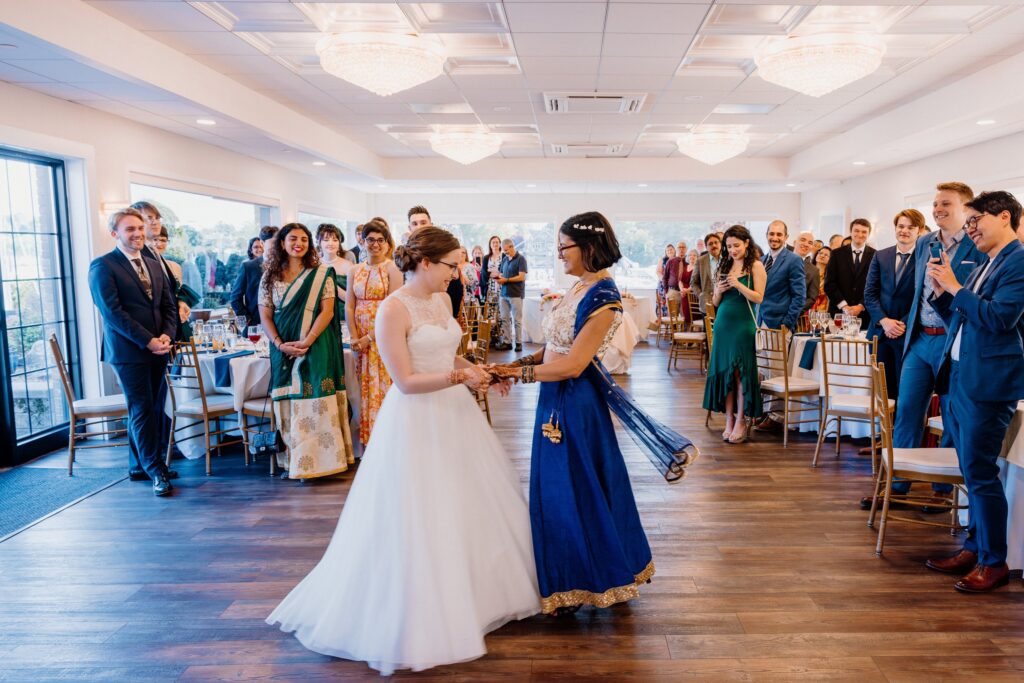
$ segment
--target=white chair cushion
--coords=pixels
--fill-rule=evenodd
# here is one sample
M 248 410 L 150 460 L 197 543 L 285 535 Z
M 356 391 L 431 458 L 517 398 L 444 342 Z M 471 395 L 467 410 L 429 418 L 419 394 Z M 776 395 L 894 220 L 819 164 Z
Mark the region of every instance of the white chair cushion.
M 257 413 L 268 416 L 273 412 L 273 401 L 265 398 L 255 398 L 246 400 L 243 404 L 243 409 L 249 413 Z
M 943 431 L 944 429 L 944 425 L 941 416 L 935 416 L 927 419 L 927 426 L 932 429 Z
M 125 394 L 115 394 L 113 395 L 80 399 L 74 401 L 74 409 L 77 416 L 85 417 L 92 413 L 102 413 L 119 410 L 127 410 Z
M 679 333 L 673 333 L 673 341 L 690 342 L 703 342 L 705 338 L 704 332 L 681 332 Z
M 893 448 L 893 466 L 895 470 L 905 470 L 928 474 L 951 476 L 962 476 L 955 448 Z M 883 454 L 882 463 L 887 462 Z
M 831 410 L 834 412 L 839 411 L 851 415 L 856 415 L 869 416 L 872 403 L 871 397 L 866 395 L 844 394 L 833 394 L 831 397 Z M 891 410 L 894 406 L 896 402 L 892 399 L 888 399 L 888 404 Z
M 206 396 L 207 409 L 211 412 L 217 412 L 225 410 L 235 412 L 233 396 L 226 394 L 210 394 Z M 200 397 L 197 397 L 177 406 L 177 412 L 185 414 L 202 415 L 203 411 L 203 405 Z
M 692 322 L 692 328 L 695 329 L 703 330 L 704 328 L 704 321 L 702 320 L 697 320 Z
M 788 379 L 789 391 L 813 391 L 817 392 L 819 389 L 819 383 L 815 380 L 791 376 Z M 768 379 L 761 382 L 761 389 L 781 393 L 785 391 L 785 387 L 784 378 L 780 376 Z

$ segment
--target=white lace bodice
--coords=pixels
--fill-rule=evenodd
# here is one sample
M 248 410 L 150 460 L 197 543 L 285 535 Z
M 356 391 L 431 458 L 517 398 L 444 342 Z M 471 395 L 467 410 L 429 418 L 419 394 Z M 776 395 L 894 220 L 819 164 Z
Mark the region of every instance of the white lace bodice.
M 404 286 L 391 295 L 401 301 L 408 311 L 411 318 L 412 324 L 407 335 L 407 341 L 414 373 L 447 372 L 453 369 L 454 361 L 462 335 L 462 330 L 451 314 L 446 302 L 447 293 L 436 293 L 426 300 L 407 293 Z
M 546 314 L 542 321 L 542 327 L 545 337 L 547 348 L 556 353 L 565 355 L 569 353 L 575 338 L 574 330 L 578 306 L 585 293 L 585 289 L 578 291 L 574 289 L 559 301 L 551 311 Z M 599 357 L 603 355 L 621 323 L 621 312 L 617 311 L 613 322 L 596 355 Z

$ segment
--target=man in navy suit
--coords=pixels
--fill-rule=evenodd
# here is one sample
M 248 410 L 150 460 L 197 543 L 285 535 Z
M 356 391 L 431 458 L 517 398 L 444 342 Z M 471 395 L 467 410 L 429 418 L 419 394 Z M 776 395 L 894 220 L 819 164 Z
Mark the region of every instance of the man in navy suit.
M 933 280 L 933 305 L 947 323 L 948 330 L 942 353 L 942 376 L 947 379 L 949 411 L 944 414 L 944 428 L 952 436 L 967 489 L 970 512 L 968 535 L 961 551 L 952 557 L 929 560 L 926 566 L 937 571 L 965 575 L 953 587 L 964 592 L 986 592 L 1008 583 L 1007 550 L 1007 501 L 999 477 L 998 457 L 1017 403 L 1024 398 L 1024 247 L 1017 240 L 1015 232 L 1020 226 L 1022 206 L 1010 193 L 999 191 L 983 193 L 967 204 L 966 231 L 979 250 L 989 258 L 985 264 L 976 268 L 961 286 L 946 254 L 927 267 L 927 276 Z
M 229 302 L 236 315 L 246 316 L 247 325 L 260 325 L 260 319 L 258 302 L 259 296 L 259 287 L 262 277 L 263 255 L 243 262 L 231 291 Z M 264 226 L 259 233 L 259 238 L 265 244 L 264 253 L 267 249 L 266 243 L 275 236 L 278 230 L 276 226 Z
M 769 328 L 778 328 L 784 324 L 791 332 L 795 330 L 805 302 L 806 294 L 805 274 L 802 259 L 792 251 L 786 248 L 788 229 L 784 221 L 776 220 L 769 224 L 766 235 L 768 250 L 761 259 L 767 273 L 767 279 L 762 303 L 758 306 L 757 323 Z
M 877 360 L 884 363 L 888 392 L 891 397 L 896 398 L 898 394 L 906 330 L 906 320 L 914 300 L 914 252 L 918 231 L 917 224 L 924 224 L 924 216 L 914 209 L 907 209 L 897 214 L 894 220 L 896 245 L 876 252 L 870 264 L 865 285 L 864 303 L 872 321 L 867 331 L 869 339 L 878 337 Z
M 142 254 L 146 236 L 143 216 L 135 209 L 126 209 L 112 214 L 109 223 L 112 236 L 117 240 L 115 249 L 91 262 L 89 273 L 90 292 L 104 322 L 102 359 L 110 363 L 119 377 L 127 402 L 130 461 L 129 473 L 143 471 L 152 479 L 154 493 L 159 496 L 171 494 L 170 474 L 163 460 L 161 427 L 166 395 L 165 373 L 168 355 L 178 324 L 178 311 L 167 280 L 163 275 L 160 263 Z
M 807 292 L 803 259 L 793 251 L 786 248 L 788 228 L 782 220 L 776 220 L 769 224 L 766 235 L 768 250 L 761 259 L 767 273 L 767 278 L 763 299 L 757 310 L 757 325 L 769 328 L 778 328 L 785 325 L 791 332 L 795 331 L 804 306 Z M 755 427 L 758 432 L 774 431 L 781 428 L 781 419 L 768 413 Z

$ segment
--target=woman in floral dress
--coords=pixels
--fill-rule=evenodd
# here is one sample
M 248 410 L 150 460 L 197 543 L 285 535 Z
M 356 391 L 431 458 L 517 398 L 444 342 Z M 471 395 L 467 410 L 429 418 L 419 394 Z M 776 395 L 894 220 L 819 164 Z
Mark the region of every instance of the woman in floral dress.
M 387 296 L 402 286 L 403 276 L 390 257 L 395 244 L 386 223 L 375 218 L 363 226 L 362 234 L 368 254 L 367 260 L 351 269 L 346 306 L 346 319 L 351 335 L 351 348 L 357 355 L 357 370 L 360 381 L 360 442 L 365 445 L 369 441 L 376 416 L 386 393 L 392 382 L 377 348 L 374 329 L 378 307 Z

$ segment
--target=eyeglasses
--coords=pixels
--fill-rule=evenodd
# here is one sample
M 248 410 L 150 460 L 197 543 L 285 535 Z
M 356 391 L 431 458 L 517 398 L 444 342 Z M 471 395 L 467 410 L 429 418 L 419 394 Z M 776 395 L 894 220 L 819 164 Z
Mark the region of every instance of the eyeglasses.
M 370 237 L 364 239 L 365 243 L 373 245 L 381 245 L 385 243 L 387 239 L 381 238 L 374 238 Z
M 559 245 L 556 249 L 560 257 L 564 251 L 569 249 L 578 247 L 578 244 L 571 244 L 567 245 Z
M 453 272 L 457 270 L 458 269 L 458 265 L 457 264 L 453 264 L 443 261 L 437 261 L 437 263 L 448 266 L 448 267 L 452 269 Z
M 969 230 L 973 230 L 977 229 L 978 224 L 981 218 L 988 214 L 984 212 L 973 216 L 968 217 L 965 222 L 964 227 Z

